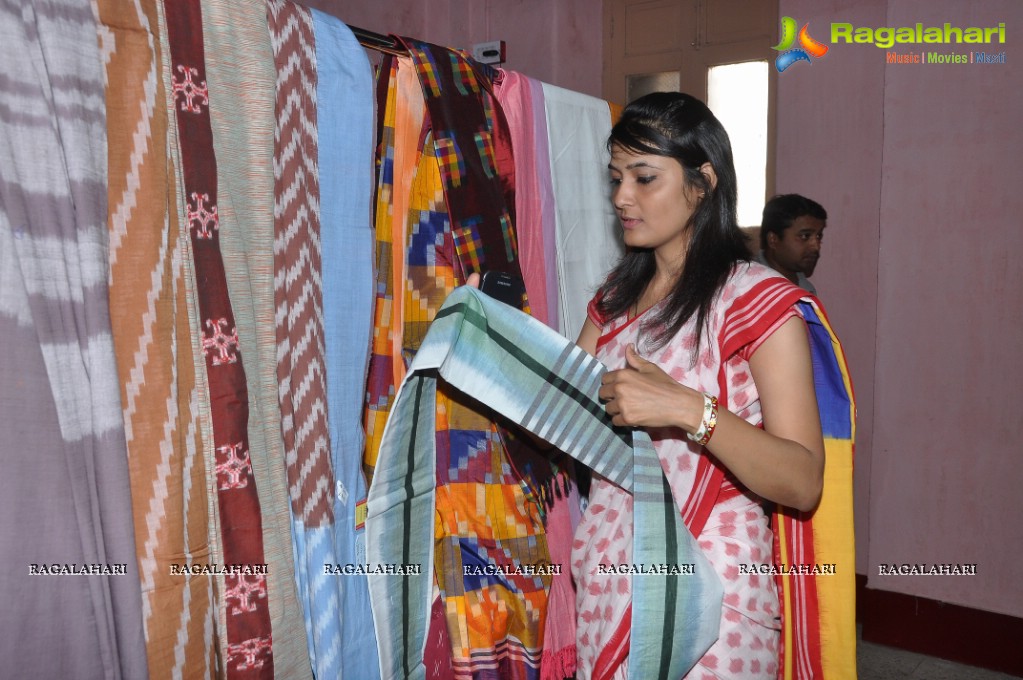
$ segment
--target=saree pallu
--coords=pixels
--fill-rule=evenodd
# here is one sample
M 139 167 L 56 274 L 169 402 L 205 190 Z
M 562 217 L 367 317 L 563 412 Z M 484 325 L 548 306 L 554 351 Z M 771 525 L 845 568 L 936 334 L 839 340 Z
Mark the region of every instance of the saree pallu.
M 107 64 L 107 92 L 111 320 L 121 385 L 139 571 L 143 598 L 143 621 L 150 678 L 206 678 L 214 667 L 212 585 L 209 579 L 171 575 L 172 564 L 205 563 L 209 557 L 205 477 L 195 412 L 194 344 L 186 308 L 182 261 L 184 244 L 175 209 L 169 209 L 168 196 L 174 194 L 173 175 L 168 173 L 166 93 L 163 86 L 156 2 L 139 4 L 117 0 L 102 0 L 98 7 L 110 49 Z
M 331 461 L 335 477 L 334 514 L 334 552 L 327 561 L 337 564 L 365 564 L 365 528 L 357 528 L 356 503 L 365 497 L 367 489 L 361 465 L 365 441 L 362 417 L 373 317 L 374 288 L 371 207 L 373 188 L 374 116 L 372 71 L 366 53 L 349 28 L 336 18 L 312 9 L 316 54 L 321 237 L 323 255 L 322 272 L 328 420 L 330 429 Z M 338 583 L 315 597 L 328 602 L 333 625 L 339 626 L 340 649 L 335 655 L 339 672 L 318 677 L 356 677 L 374 680 L 380 675 L 366 575 L 332 576 Z
M 674 509 L 657 457 L 646 433 L 613 427 L 597 397 L 603 368 L 598 361 L 544 325 L 469 287 L 461 287 L 448 297 L 409 369 L 385 432 L 378 477 L 370 491 L 368 525 L 369 565 L 393 566 L 406 572 L 372 574 L 370 580 L 384 678 L 424 677 L 423 655 L 430 595 L 429 573 L 420 568 L 441 545 L 432 540 L 431 517 L 441 505 L 443 490 L 436 482 L 437 469 L 445 463 L 432 422 L 440 390 L 461 393 L 554 445 L 636 495 L 635 549 L 628 552 L 634 564 L 692 566 L 684 575 L 644 575 L 635 589 L 637 606 L 644 614 L 633 621 L 632 651 L 636 661 L 631 678 L 679 677 L 714 640 L 721 606 L 720 584 Z M 498 554 L 493 562 L 465 562 L 465 574 L 489 585 L 537 578 L 538 573 L 567 565 L 516 562 Z M 506 677 L 507 668 L 491 667 L 484 677 Z
M 856 410 L 852 382 L 841 344 L 816 297 L 799 302 L 800 311 L 808 326 L 814 369 L 815 385 L 825 447 L 825 468 L 824 491 L 818 507 L 810 514 L 781 509 L 774 514 L 775 540 L 775 563 L 782 565 L 835 565 L 835 574 L 776 578 L 781 599 L 783 623 L 779 678 L 800 680 L 815 678 L 856 678 L 855 581 L 855 556 L 853 514 L 853 472 Z
M 5 352 L 0 368 L 0 428 L 5 433 L 0 450 L 0 545 L 0 586 L 5 610 L 0 629 L 0 652 L 5 676 L 31 678 L 79 677 L 138 678 L 148 676 L 124 429 L 108 301 L 107 148 L 103 63 L 95 16 L 91 4 L 59 1 L 43 3 L 0 5 L 0 52 L 9 66 L 0 85 L 4 124 L 0 130 L 0 344 Z M 103 574 L 61 576 L 59 571 L 78 574 L 95 567 Z

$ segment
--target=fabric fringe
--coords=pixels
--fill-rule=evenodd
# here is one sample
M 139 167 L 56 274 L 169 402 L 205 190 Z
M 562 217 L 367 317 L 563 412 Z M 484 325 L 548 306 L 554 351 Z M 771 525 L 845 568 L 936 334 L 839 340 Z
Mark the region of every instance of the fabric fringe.
M 563 680 L 574 676 L 577 668 L 576 647 L 573 645 L 556 651 L 544 650 L 541 660 L 541 673 L 540 680 Z

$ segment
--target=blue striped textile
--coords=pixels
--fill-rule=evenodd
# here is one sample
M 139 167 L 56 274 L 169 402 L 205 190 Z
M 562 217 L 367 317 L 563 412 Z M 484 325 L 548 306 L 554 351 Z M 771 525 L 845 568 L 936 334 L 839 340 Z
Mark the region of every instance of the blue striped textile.
M 385 429 L 374 480 L 368 499 L 367 563 L 407 573 L 371 574 L 369 580 L 383 678 L 424 678 L 423 658 L 432 593 L 433 536 L 436 475 L 435 410 L 438 378 L 554 445 L 634 494 L 634 564 L 693 564 L 694 575 L 638 575 L 634 579 L 629 678 L 679 678 L 691 668 L 716 639 L 721 611 L 722 588 L 718 578 L 681 520 L 649 437 L 641 430 L 614 427 L 597 397 L 604 366 L 596 359 L 538 321 L 469 287 L 458 288 L 449 296 L 438 313 L 403 382 Z

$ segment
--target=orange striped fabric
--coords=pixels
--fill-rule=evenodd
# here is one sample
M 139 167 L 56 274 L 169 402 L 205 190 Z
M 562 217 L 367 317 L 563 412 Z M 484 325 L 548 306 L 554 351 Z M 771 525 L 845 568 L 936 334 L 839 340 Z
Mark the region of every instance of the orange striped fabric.
M 143 623 L 151 678 L 209 678 L 215 663 L 213 644 L 213 580 L 172 574 L 175 565 L 206 562 L 209 556 L 207 504 L 204 467 L 198 430 L 192 337 L 188 321 L 184 291 L 183 242 L 176 209 L 168 205 L 168 197 L 175 195 L 174 174 L 167 171 L 167 106 L 162 74 L 157 9 L 154 1 L 100 0 L 101 42 L 107 46 L 108 182 L 108 223 L 110 238 L 110 308 L 125 423 L 138 564 L 143 598 Z

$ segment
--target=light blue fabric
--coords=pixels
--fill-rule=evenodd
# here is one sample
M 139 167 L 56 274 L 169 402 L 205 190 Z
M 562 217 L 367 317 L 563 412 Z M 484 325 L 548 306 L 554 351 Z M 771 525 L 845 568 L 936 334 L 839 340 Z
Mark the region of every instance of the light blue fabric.
M 365 564 L 364 530 L 355 531 L 355 505 L 367 495 L 362 466 L 364 444 L 363 409 L 373 318 L 374 291 L 373 258 L 375 242 L 371 219 L 373 188 L 374 98 L 372 72 L 365 50 L 343 22 L 314 8 L 313 17 L 317 65 L 317 107 L 321 213 L 323 303 L 325 323 L 328 405 L 333 468 L 336 481 L 334 512 L 337 564 Z M 317 602 L 316 625 L 329 619 L 339 623 L 339 654 L 328 659 L 317 659 L 318 679 L 351 678 L 376 680 L 378 667 L 376 642 L 365 575 L 330 575 L 340 596 L 340 616 L 335 601 L 331 606 Z
M 596 395 L 605 369 L 599 361 L 540 322 L 467 286 L 455 289 L 438 312 L 400 388 L 386 426 L 368 505 L 368 563 L 414 572 L 372 574 L 369 579 L 384 678 L 425 678 L 423 659 L 432 592 L 436 471 L 435 415 L 438 378 L 542 438 L 634 494 L 634 531 L 633 564 L 693 565 L 693 575 L 643 575 L 634 578 L 629 678 L 678 678 L 685 674 L 717 639 L 723 590 L 716 574 L 682 521 L 651 442 L 645 431 L 614 427 Z

